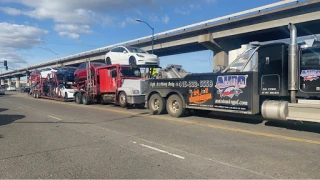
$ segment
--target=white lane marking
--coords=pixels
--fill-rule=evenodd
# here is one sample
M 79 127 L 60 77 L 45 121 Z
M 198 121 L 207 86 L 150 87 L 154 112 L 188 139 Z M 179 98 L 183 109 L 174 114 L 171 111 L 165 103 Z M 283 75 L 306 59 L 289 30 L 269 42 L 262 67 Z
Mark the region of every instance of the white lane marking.
M 170 155 L 181 159 L 185 159 L 185 157 L 181 156 L 171 153 L 168 152 L 154 147 L 149 146 L 144 144 L 139 144 L 142 146 L 156 151 Z
M 131 143 L 136 144 L 138 142 L 132 141 L 130 141 Z
M 61 121 L 62 119 L 52 116 L 48 116 L 48 117 Z

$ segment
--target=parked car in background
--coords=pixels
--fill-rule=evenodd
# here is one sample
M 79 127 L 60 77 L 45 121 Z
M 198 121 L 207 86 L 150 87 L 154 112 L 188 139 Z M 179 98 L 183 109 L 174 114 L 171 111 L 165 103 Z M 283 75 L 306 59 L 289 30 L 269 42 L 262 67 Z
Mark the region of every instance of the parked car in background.
M 48 73 L 49 74 L 52 72 L 57 72 L 57 70 L 52 68 L 46 68 L 42 70 L 41 73 L 40 72 L 42 78 L 47 78 L 48 77 Z
M 0 85 L 0 95 L 5 95 L 5 85 Z
M 13 85 L 10 86 L 6 89 L 9 91 L 16 91 L 16 87 Z
M 29 93 L 30 91 L 30 87 L 28 86 L 24 86 L 20 88 L 20 92 L 23 93 Z
M 61 95 L 63 96 L 65 100 L 74 99 L 74 96 L 75 90 L 71 88 L 72 87 L 68 84 L 60 84 L 59 87 Z M 59 94 L 58 87 L 57 89 L 56 87 L 55 91 L 58 95 Z
M 74 72 L 78 69 L 75 67 L 61 67 L 63 68 L 59 68 L 56 73 L 57 76 L 59 80 L 68 81 L 74 81 Z
M 85 80 L 87 77 L 86 67 L 86 63 L 81 63 L 83 64 L 80 64 L 74 73 L 74 81 L 76 82 L 81 80 Z M 91 66 L 92 65 L 95 67 L 107 65 L 105 63 L 95 62 L 91 62 Z
M 140 65 L 146 66 L 150 65 L 154 66 L 158 66 L 159 64 L 159 59 L 156 55 L 152 54 L 150 54 L 147 52 L 141 49 L 136 47 L 126 46 L 119 46 L 110 50 L 105 56 L 105 60 L 106 64 L 116 64 L 127 65 L 136 66 L 134 65 L 142 66 Z

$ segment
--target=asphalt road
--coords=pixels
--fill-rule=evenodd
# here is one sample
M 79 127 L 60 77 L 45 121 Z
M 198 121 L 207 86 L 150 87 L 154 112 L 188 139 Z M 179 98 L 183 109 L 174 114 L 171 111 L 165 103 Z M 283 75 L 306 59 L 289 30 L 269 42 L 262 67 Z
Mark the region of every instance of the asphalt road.
M 320 124 L 312 124 L 265 122 L 258 119 L 250 119 L 244 116 L 235 118 L 212 115 L 206 115 L 202 117 L 191 116 L 177 119 L 166 115 L 156 116 L 149 115 L 148 111 L 141 109 L 124 109 L 112 106 L 93 105 L 87 106 L 41 99 L 34 99 L 18 92 L 0 96 L 0 179 L 13 178 L 80 178 L 84 179 L 91 178 L 155 178 L 159 179 L 194 178 L 254 178 L 258 179 L 275 178 L 320 178 Z

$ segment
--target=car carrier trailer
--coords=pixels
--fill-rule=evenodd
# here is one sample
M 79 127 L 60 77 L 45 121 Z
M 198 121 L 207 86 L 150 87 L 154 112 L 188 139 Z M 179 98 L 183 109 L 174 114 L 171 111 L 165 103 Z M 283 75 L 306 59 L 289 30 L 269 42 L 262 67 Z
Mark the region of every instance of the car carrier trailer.
M 69 101 L 70 99 L 63 94 L 61 94 L 60 84 L 65 84 L 70 83 L 72 82 L 67 82 L 65 81 L 59 80 L 55 72 L 52 72 L 48 74 L 46 78 L 41 77 L 41 74 L 30 76 L 28 80 L 29 83 L 33 84 L 33 85 L 30 90 L 29 94 L 31 95 L 35 98 L 42 98 L 55 100 L 62 101 Z
M 304 44 L 297 44 L 297 31 L 295 25 L 289 23 L 288 27 L 290 31 L 290 44 L 283 43 L 259 44 L 254 45 L 246 51 L 227 67 L 219 72 L 205 73 L 197 73 L 189 74 L 182 78 L 170 79 L 150 79 L 148 83 L 148 88 L 146 94 L 146 105 L 152 114 L 160 114 L 167 111 L 171 116 L 178 117 L 184 116 L 188 110 L 204 113 L 211 111 L 217 111 L 226 113 L 245 114 L 255 115 L 260 114 L 265 120 L 296 120 L 303 121 L 320 122 L 320 48 L 320 43 L 312 40 Z
M 126 65 L 121 65 L 117 64 L 95 67 L 88 61 L 86 65 L 86 70 L 87 76 L 86 80 L 78 82 L 72 86 L 76 89 L 75 95 L 75 103 L 87 105 L 95 102 L 105 104 L 111 103 L 125 107 L 131 105 L 144 106 L 145 93 L 147 86 L 146 80 L 142 79 L 140 69 L 139 67 L 134 67 Z

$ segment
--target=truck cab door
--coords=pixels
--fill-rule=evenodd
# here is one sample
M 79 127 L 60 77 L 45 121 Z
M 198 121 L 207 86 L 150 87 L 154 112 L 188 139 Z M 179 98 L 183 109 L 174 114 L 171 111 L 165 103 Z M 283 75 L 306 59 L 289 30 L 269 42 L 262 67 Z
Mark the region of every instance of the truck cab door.
M 288 82 L 288 78 L 287 73 L 288 75 L 287 58 L 288 60 L 287 46 L 283 43 L 279 43 L 275 44 L 271 44 L 260 46 L 258 50 L 258 68 L 259 76 L 258 74 L 259 82 L 259 94 L 263 96 L 286 96 L 287 94 Z

